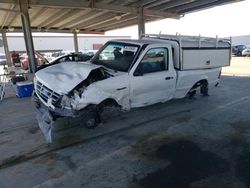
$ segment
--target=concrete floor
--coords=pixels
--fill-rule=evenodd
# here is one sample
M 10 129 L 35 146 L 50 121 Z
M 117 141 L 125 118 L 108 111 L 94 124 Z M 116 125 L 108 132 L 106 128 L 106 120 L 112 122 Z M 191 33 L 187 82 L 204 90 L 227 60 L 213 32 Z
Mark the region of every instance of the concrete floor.
M 192 99 L 173 100 L 163 104 L 159 104 L 144 108 L 136 109 L 126 113 L 120 112 L 105 113 L 103 124 L 93 130 L 78 128 L 74 130 L 72 136 L 51 145 L 46 144 L 35 119 L 35 112 L 30 98 L 17 99 L 11 94 L 1 102 L 0 127 L 0 187 L 37 187 L 41 188 L 56 187 L 85 187 L 89 188 L 108 187 L 145 187 L 156 188 L 160 187 L 183 188 L 187 187 L 198 188 L 240 188 L 250 187 L 250 77 L 222 76 L 220 86 L 210 91 L 210 97 L 203 97 L 199 95 Z M 67 118 L 65 121 L 70 122 Z

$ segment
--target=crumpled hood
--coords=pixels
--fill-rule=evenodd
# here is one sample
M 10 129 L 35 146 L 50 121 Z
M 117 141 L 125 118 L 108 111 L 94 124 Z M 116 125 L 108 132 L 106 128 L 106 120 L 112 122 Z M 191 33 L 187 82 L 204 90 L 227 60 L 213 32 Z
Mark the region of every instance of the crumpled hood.
M 60 94 L 66 94 L 69 92 L 76 86 L 88 77 L 89 73 L 93 70 L 98 68 L 102 66 L 98 65 L 92 64 L 89 62 L 64 62 L 54 65 L 53 65 L 38 71 L 35 75 L 37 80 L 43 84 L 47 87 Z

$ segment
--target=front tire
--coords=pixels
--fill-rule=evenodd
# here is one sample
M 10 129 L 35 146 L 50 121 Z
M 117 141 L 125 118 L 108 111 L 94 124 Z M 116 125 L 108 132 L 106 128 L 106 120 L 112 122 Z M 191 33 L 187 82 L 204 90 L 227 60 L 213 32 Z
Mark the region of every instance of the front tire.
M 100 115 L 95 111 L 90 111 L 92 112 L 88 112 L 84 117 L 81 122 L 81 124 L 85 126 L 85 127 L 89 129 L 93 129 L 99 125 L 100 121 Z

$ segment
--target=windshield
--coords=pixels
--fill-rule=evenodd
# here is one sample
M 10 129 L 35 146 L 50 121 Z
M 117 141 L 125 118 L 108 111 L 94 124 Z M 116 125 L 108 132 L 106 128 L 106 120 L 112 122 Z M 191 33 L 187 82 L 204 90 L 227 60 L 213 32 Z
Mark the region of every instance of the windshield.
M 127 72 L 134 59 L 134 58 L 137 53 L 140 46 L 138 45 L 122 43 L 118 43 L 112 42 L 113 43 L 109 43 L 93 58 L 92 63 L 105 66 L 106 67 L 119 71 Z

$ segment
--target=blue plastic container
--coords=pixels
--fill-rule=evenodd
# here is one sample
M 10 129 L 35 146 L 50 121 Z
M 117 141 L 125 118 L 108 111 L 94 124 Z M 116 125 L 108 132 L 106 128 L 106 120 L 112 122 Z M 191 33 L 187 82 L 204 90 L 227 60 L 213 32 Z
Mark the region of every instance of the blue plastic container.
M 20 98 L 24 97 L 28 97 L 32 96 L 32 93 L 34 89 L 34 86 L 32 82 L 24 81 L 26 82 L 20 82 L 16 83 L 17 89 L 17 94 Z

